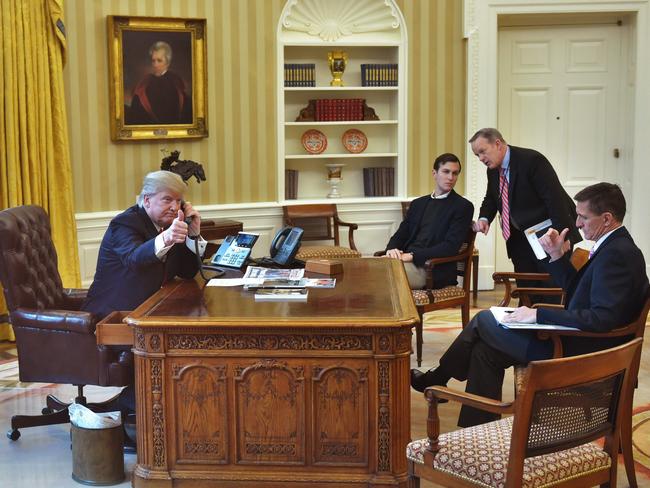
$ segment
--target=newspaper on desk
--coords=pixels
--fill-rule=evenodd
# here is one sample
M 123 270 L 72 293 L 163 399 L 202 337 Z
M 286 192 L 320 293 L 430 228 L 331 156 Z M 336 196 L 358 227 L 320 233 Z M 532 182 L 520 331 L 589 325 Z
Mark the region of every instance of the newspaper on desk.
M 300 280 L 304 274 L 304 269 L 300 268 L 292 269 L 273 269 L 254 266 L 249 266 L 242 278 L 227 278 L 211 279 L 206 286 L 227 287 L 241 286 L 248 287 L 258 287 L 268 280 Z
M 532 330 L 581 330 L 577 328 L 559 325 L 534 323 L 503 322 L 504 317 L 515 310 L 513 307 L 501 307 L 491 306 L 490 310 L 497 321 L 501 326 L 507 329 Z
M 543 236 L 552 226 L 552 221 L 548 219 L 535 225 L 525 229 L 524 233 L 530 245 L 538 260 L 541 260 L 547 257 L 547 254 L 544 250 L 539 242 L 538 243 L 539 238 Z

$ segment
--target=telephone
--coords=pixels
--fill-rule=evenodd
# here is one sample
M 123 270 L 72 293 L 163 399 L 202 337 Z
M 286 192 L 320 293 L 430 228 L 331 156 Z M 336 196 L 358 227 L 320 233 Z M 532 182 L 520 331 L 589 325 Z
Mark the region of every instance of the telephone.
M 272 261 L 279 265 L 284 265 L 291 264 L 294 260 L 294 258 L 299 249 L 301 240 L 303 233 L 303 229 L 296 227 L 285 227 L 276 234 L 271 244 L 270 253 Z
M 211 260 L 211 264 L 214 265 L 240 269 L 243 267 L 251 253 L 252 248 L 260 235 L 252 233 L 239 232 L 236 236 L 227 236 Z

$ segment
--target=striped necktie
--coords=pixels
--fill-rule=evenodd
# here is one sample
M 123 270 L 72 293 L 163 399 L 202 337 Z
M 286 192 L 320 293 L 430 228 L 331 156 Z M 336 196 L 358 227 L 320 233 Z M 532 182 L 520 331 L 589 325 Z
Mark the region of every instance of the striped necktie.
M 500 167 L 500 181 L 501 211 L 501 224 L 503 236 L 506 241 L 510 238 L 510 225 L 509 204 L 509 200 L 508 181 L 505 175 L 504 167 Z

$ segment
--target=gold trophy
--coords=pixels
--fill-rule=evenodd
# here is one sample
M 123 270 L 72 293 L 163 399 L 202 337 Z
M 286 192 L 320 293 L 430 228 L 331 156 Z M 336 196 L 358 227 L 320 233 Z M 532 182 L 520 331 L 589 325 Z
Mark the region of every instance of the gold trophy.
M 342 79 L 342 76 L 346 67 L 348 58 L 347 53 L 343 51 L 329 51 L 328 54 L 328 64 L 333 77 L 332 81 L 330 83 L 331 86 L 344 86 Z

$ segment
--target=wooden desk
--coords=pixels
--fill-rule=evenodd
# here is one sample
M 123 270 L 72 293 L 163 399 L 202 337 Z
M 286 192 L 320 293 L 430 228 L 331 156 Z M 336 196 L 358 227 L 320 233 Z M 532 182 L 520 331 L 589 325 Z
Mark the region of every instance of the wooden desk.
M 419 320 L 401 264 L 396 260 L 372 259 L 344 260 L 344 273 L 338 276 L 336 289 L 310 289 L 308 302 L 255 302 L 252 293 L 237 288 L 202 287 L 197 281 L 172 281 L 125 319 L 134 330 L 137 412 L 137 462 L 133 479 L 133 487 L 319 487 L 406 487 L 405 447 L 410 437 L 409 359 L 411 346 L 411 329 Z

